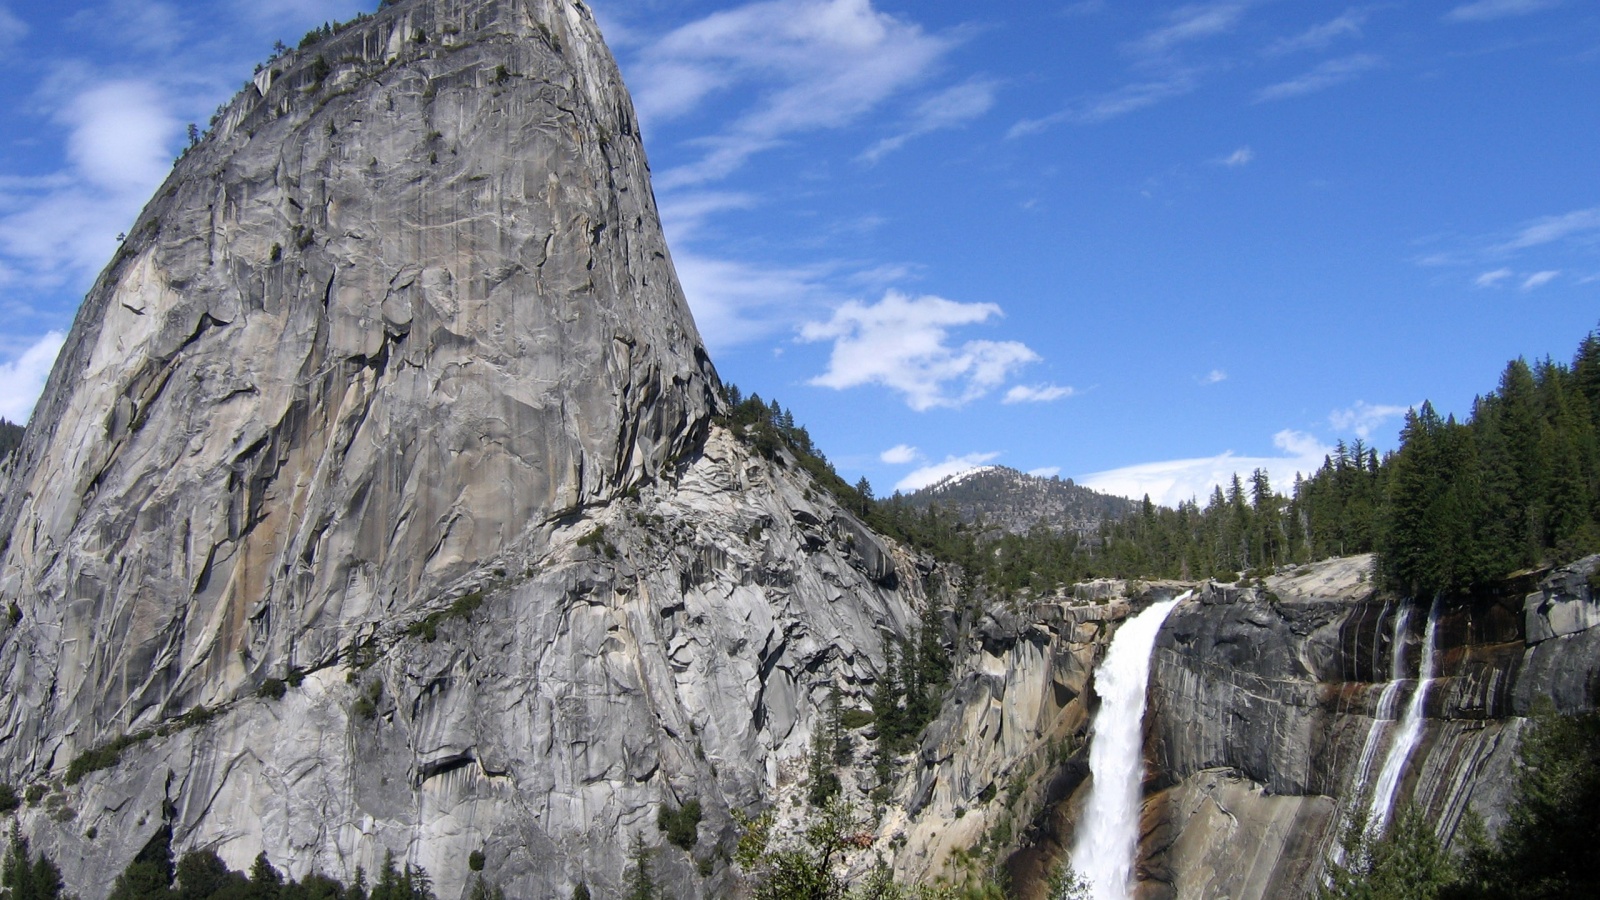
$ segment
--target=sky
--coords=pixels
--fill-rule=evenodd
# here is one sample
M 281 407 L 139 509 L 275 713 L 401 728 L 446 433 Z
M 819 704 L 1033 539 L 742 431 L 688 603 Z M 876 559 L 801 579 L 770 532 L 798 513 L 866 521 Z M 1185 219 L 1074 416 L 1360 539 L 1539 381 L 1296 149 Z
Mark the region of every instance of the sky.
M 1167 504 L 1208 495 L 1214 483 L 1263 466 L 1281 489 L 1343 439 L 1392 450 L 1405 409 L 1424 400 L 1463 417 L 1512 357 L 1567 359 L 1600 317 L 1600 5 L 1587 0 L 1472 0 L 1359 4 L 1280 0 L 1185 3 L 886 0 L 593 0 L 592 5 L 636 101 L 670 249 L 701 332 L 723 379 L 784 404 L 848 480 L 867 477 L 881 497 L 979 464 L 1003 465 Z M 0 0 L 0 417 L 25 419 L 81 298 L 182 147 L 187 122 L 205 123 L 279 40 L 377 6 L 370 0 Z

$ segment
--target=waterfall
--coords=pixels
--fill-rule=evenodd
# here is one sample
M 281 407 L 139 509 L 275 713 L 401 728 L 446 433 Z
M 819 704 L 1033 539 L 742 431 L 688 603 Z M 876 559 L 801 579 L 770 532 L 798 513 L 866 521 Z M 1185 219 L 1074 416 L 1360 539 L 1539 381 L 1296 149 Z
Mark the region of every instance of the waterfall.
M 1388 670 L 1388 679 L 1384 684 L 1345 800 L 1344 813 L 1340 818 L 1339 836 L 1343 834 L 1350 820 L 1350 810 L 1360 807 L 1382 739 L 1388 730 L 1387 723 L 1395 719 L 1405 655 L 1405 639 L 1412 613 L 1412 606 L 1403 604 L 1396 612 L 1391 624 L 1390 664 Z M 1345 861 L 1345 848 L 1342 841 L 1336 841 L 1331 852 L 1331 863 L 1342 866 Z M 1376 643 L 1374 639 L 1374 678 L 1378 672 Z M 1386 600 L 1383 612 L 1387 612 L 1389 605 Z M 1380 613 L 1378 628 L 1384 616 Z
M 1408 703 L 1397 735 L 1387 754 L 1376 784 L 1369 809 L 1367 827 L 1370 834 L 1381 834 L 1387 825 L 1392 811 L 1393 802 L 1407 763 L 1421 737 L 1423 709 L 1428 692 L 1435 675 L 1435 642 L 1440 603 L 1436 597 L 1430 609 L 1424 635 L 1422 659 L 1419 668 L 1417 685 Z
M 1355 771 L 1350 796 L 1351 803 L 1357 803 L 1368 782 L 1381 738 L 1387 729 L 1385 723 L 1395 719 L 1404 662 L 1405 635 L 1409 626 L 1412 609 L 1409 605 L 1404 605 L 1396 612 L 1391 631 L 1391 647 L 1389 677 L 1381 693 L 1376 710 Z
M 1094 900 L 1129 900 L 1142 803 L 1143 761 L 1143 724 L 1151 655 L 1160 627 L 1173 608 L 1193 592 L 1187 592 L 1171 600 L 1157 603 L 1120 625 L 1095 676 L 1094 689 L 1102 704 L 1094 719 L 1090 751 L 1091 787 L 1087 806 L 1071 855 L 1072 866 L 1088 881 Z

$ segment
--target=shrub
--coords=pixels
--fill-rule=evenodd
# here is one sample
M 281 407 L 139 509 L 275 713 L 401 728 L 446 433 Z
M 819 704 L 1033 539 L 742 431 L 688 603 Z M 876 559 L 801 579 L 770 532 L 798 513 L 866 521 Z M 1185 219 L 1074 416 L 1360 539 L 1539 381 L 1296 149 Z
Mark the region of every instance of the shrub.
M 284 680 L 276 678 L 267 678 L 260 686 L 257 691 L 258 697 L 274 700 L 280 700 L 286 695 L 287 685 Z
M 155 736 L 155 732 L 146 729 L 136 733 L 120 735 L 106 743 L 81 753 L 70 762 L 65 778 L 67 785 L 75 784 L 93 772 L 114 767 L 120 762 L 122 750 L 146 741 Z M 29 788 L 29 803 L 35 802 L 33 798 L 33 789 Z
M 192 707 L 176 720 L 179 728 L 186 729 L 201 727 L 221 715 L 222 709 L 206 706 L 202 704 Z
M 370 720 L 376 717 L 378 709 L 378 703 L 382 697 L 383 690 L 381 681 L 375 679 L 368 683 L 361 696 L 356 700 L 352 711 L 359 719 Z
M 841 714 L 841 725 L 848 730 L 855 730 L 871 724 L 875 721 L 875 716 L 871 711 L 851 708 L 843 710 Z
M 658 826 L 670 843 L 687 851 L 693 849 L 698 840 L 698 826 L 702 816 L 702 808 L 698 799 L 691 799 L 675 810 L 664 804 L 658 808 Z
M 21 802 L 13 786 L 6 783 L 0 783 L 0 816 L 14 811 L 20 806 Z
M 455 600 L 447 609 L 434 612 L 423 619 L 413 623 L 407 627 L 405 634 L 410 637 L 420 637 L 426 642 L 432 643 L 437 637 L 438 627 L 446 622 L 456 619 L 469 619 L 482 604 L 484 597 L 482 591 L 474 590 Z
M 468 865 L 470 870 L 474 872 L 481 872 L 486 864 L 485 856 L 482 850 L 474 850 L 469 855 Z

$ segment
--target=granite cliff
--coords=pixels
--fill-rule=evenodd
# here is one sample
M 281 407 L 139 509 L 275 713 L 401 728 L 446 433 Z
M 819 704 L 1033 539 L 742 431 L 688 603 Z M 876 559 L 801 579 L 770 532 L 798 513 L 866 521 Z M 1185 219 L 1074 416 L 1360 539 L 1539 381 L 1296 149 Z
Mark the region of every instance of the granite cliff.
M 714 422 L 722 401 L 663 240 L 632 106 L 588 9 L 573 0 L 407 0 L 265 67 L 180 161 L 86 298 L 21 446 L 0 518 L 0 595 L 13 612 L 0 631 L 0 774 L 35 793 L 23 821 L 84 897 L 96 897 L 157 830 L 170 825 L 177 849 L 212 848 L 238 869 L 262 851 L 290 873 L 373 871 L 387 852 L 427 868 L 445 897 L 462 890 L 471 851 L 486 852 L 486 874 L 514 896 L 568 896 L 579 881 L 613 894 L 633 833 L 658 846 L 657 808 L 701 801 L 700 860 L 670 847 L 657 861 L 663 883 L 685 895 L 728 876 L 715 848 L 733 833 L 728 810 L 761 801 L 806 747 L 820 698 L 836 683 L 853 702 L 923 598 L 925 568 L 872 535 L 784 459 L 756 457 Z

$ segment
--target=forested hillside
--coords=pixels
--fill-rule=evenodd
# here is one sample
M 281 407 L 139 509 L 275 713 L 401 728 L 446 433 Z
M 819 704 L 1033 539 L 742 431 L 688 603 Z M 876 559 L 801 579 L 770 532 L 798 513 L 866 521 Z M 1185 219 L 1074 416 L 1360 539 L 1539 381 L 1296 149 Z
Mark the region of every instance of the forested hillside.
M 980 523 L 992 530 L 1021 534 L 1042 523 L 1053 531 L 1071 531 L 1087 537 L 1095 536 L 1104 522 L 1122 518 L 1135 508 L 1135 504 L 1126 498 L 1100 493 L 1076 484 L 1070 479 L 1036 477 L 1005 466 L 990 466 L 951 477 L 906 495 L 903 502 L 919 510 L 936 504 L 956 514 L 963 523 Z
M 846 486 L 779 404 L 742 401 L 737 415 L 774 447 L 783 440 L 876 529 L 958 565 L 1003 596 L 1023 589 L 1037 594 L 1092 577 L 1235 578 L 1244 573 L 1333 556 L 1377 551 L 1381 574 L 1390 586 L 1412 595 L 1473 589 L 1520 570 L 1577 558 L 1600 548 L 1600 332 L 1593 331 L 1581 341 L 1571 362 L 1512 360 L 1496 388 L 1477 399 L 1466 422 L 1440 416 L 1428 402 L 1407 414 L 1399 449 L 1382 456 L 1362 443 L 1339 444 L 1317 472 L 1281 491 L 1261 469 L 1213 492 L 1206 502 L 1188 501 L 1171 510 L 1145 500 L 1089 537 L 1038 526 L 1024 533 L 985 537 L 957 511 L 937 503 L 919 506 L 899 496 L 877 501 L 865 480 Z

